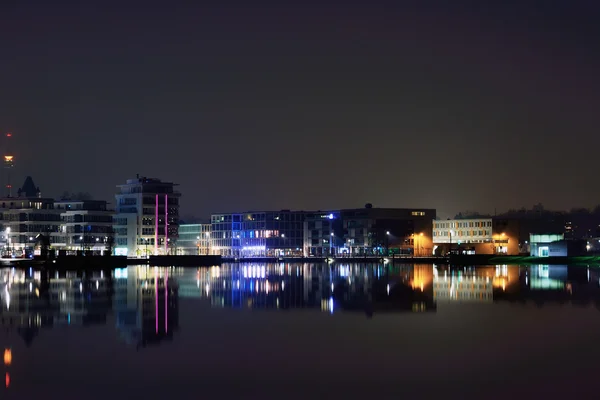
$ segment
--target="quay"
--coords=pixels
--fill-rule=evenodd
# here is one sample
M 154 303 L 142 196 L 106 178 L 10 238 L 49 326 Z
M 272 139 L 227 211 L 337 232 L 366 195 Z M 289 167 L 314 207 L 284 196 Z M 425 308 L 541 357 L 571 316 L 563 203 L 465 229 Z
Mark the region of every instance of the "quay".
M 76 255 L 44 258 L 39 257 L 25 258 L 0 259 L 0 266 L 13 267 L 30 267 L 38 269 L 65 270 L 108 270 L 136 265 L 189 267 L 194 268 L 216 266 L 226 263 L 328 263 L 332 264 L 349 263 L 379 263 L 391 265 L 402 264 L 432 264 L 458 266 L 518 265 L 575 265 L 600 266 L 600 256 L 560 257 L 505 256 L 489 255 L 452 255 L 444 257 L 348 257 L 332 258 L 308 257 L 234 258 L 226 258 L 216 255 L 180 255 L 150 256 L 146 258 L 128 258 L 124 256 L 109 256 Z

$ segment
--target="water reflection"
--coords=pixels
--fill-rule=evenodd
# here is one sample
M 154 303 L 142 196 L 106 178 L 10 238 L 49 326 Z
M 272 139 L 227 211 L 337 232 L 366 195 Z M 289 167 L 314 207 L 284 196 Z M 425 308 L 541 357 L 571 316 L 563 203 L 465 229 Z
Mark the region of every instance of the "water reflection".
M 562 266 L 495 266 L 471 268 L 436 265 L 322 264 L 276 264 L 227 265 L 200 269 L 132 267 L 111 271 L 77 272 L 62 273 L 0 268 L 0 312 L 4 383 L 0 389 L 24 398 L 36 398 L 52 394 L 61 398 L 108 397 L 120 392 L 123 396 L 163 397 L 175 394 L 197 396 L 198 388 L 232 398 L 223 392 L 239 388 L 238 397 L 254 397 L 253 384 L 277 394 L 330 386 L 339 398 L 339 388 L 347 387 L 356 392 L 356 385 L 365 384 L 366 393 L 378 393 L 389 388 L 395 392 L 384 398 L 398 397 L 398 388 L 388 382 L 400 382 L 404 394 L 406 385 L 423 397 L 435 397 L 422 391 L 430 387 L 442 387 L 441 397 L 449 391 L 469 399 L 462 391 L 474 387 L 480 399 L 505 390 L 499 398 L 514 397 L 514 387 L 523 394 L 522 385 L 528 382 L 533 394 L 557 381 L 558 388 L 589 387 L 595 368 L 579 365 L 585 361 L 598 359 L 594 344 L 600 328 L 595 308 L 575 310 L 574 306 L 600 304 L 600 274 L 597 268 Z M 444 379 L 442 386 L 432 384 L 431 379 Z M 233 342 L 242 352 L 229 351 Z M 448 368 L 448 360 L 461 360 Z M 109 383 L 98 386 L 98 379 Z M 375 315 L 370 321 L 364 315 Z
M 0 296 L 2 300 L 0 319 L 3 328 L 9 333 L 16 332 L 23 340 L 27 346 L 31 346 L 36 336 L 45 329 L 74 326 L 105 325 L 108 320 L 108 316 L 115 313 L 116 327 L 125 341 L 139 348 L 171 338 L 178 325 L 178 313 L 177 282 L 168 278 L 169 269 L 141 267 L 132 267 L 124 270 L 85 272 L 44 272 L 11 268 L 0 270 Z
M 179 316 L 178 309 L 178 285 L 175 279 L 168 276 L 173 269 L 165 268 L 132 267 L 121 270 L 116 270 L 113 275 L 114 283 L 114 306 L 116 326 L 124 340 L 128 343 L 134 344 L 138 348 L 145 347 L 150 344 L 157 344 L 164 340 L 172 340 L 174 331 L 178 329 Z
M 540 307 L 549 302 L 564 304 L 568 303 L 581 306 L 594 304 L 600 309 L 600 272 L 596 267 L 556 265 L 510 266 L 505 265 L 497 266 L 461 267 L 439 266 L 433 265 L 433 296 L 436 303 L 447 302 L 455 302 L 459 303 L 470 302 L 487 303 L 508 301 L 523 303 L 532 302 Z
M 228 265 L 195 271 L 195 280 L 188 272 L 184 272 L 180 279 L 182 296 L 208 299 L 213 307 L 277 309 L 312 308 L 331 313 L 338 311 L 349 311 L 364 312 L 370 316 L 375 312 L 418 312 L 435 310 L 431 293 L 431 265 L 417 265 L 403 266 L 394 271 L 382 265 L 364 264 L 351 264 L 335 266 L 324 264 L 250 264 Z
M 337 265 L 277 263 L 272 264 L 246 263 L 207 268 L 161 268 L 141 266 L 109 271 L 81 272 L 43 272 L 26 269 L 5 268 L 0 271 L 1 325 L 6 332 L 16 332 L 29 347 L 43 330 L 61 326 L 65 327 L 114 324 L 116 334 L 126 343 L 137 349 L 171 340 L 179 328 L 179 297 L 202 299 L 213 307 L 276 310 L 307 309 L 328 313 L 348 312 L 363 313 L 370 317 L 377 313 L 436 312 L 442 303 L 457 303 L 532 302 L 540 307 L 549 302 L 578 305 L 594 304 L 600 308 L 600 274 L 595 268 L 560 265 L 465 267 L 435 265 L 341 264 Z

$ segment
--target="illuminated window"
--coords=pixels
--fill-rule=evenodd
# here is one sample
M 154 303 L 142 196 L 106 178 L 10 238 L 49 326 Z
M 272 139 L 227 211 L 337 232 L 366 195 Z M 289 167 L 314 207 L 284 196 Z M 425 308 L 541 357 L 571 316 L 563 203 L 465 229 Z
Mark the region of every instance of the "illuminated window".
M 421 211 L 412 211 L 411 214 L 413 216 L 425 216 L 425 212 Z

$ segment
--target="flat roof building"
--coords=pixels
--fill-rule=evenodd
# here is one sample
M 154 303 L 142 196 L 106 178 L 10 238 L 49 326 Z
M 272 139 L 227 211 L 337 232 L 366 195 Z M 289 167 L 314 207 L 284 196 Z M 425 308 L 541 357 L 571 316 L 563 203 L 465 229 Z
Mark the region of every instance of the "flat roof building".
M 347 209 L 311 212 L 306 214 L 304 246 L 306 256 L 316 257 L 349 255 L 347 256 L 382 255 L 389 253 L 423 256 L 432 254 L 432 221 L 436 216 L 436 209 L 408 208 L 375 208 L 368 204 L 365 208 Z
M 211 247 L 214 254 L 221 255 L 225 257 L 268 257 L 291 256 L 302 256 L 304 211 L 280 210 L 282 211 L 253 211 L 238 213 L 212 214 L 211 219 Z
M 98 200 L 80 200 L 62 199 L 54 202 L 54 207 L 56 211 L 60 213 L 61 221 L 61 242 L 52 245 L 58 249 L 63 249 L 69 251 L 82 250 L 80 251 L 90 250 L 102 254 L 111 251 L 111 245 L 113 238 L 113 228 L 112 230 L 114 212 L 109 210 L 106 201 Z
M 174 252 L 179 230 L 179 203 L 180 193 L 173 190 L 177 184 L 170 182 L 164 182 L 158 179 L 138 176 L 134 179 L 128 179 L 126 183 L 118 186 L 118 191 L 116 195 L 116 212 L 113 225 L 115 233 L 115 254 L 135 257 L 164 254 Z
M 451 252 L 459 252 L 462 254 L 501 254 L 514 255 L 519 254 L 519 233 L 517 221 L 501 218 L 489 218 L 451 219 L 433 221 L 433 236 L 434 252 L 446 253 Z

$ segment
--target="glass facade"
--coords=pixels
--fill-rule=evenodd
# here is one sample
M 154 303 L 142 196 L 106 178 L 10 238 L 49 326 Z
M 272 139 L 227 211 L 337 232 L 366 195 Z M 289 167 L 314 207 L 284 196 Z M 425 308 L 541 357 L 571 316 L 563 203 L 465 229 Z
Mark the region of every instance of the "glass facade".
M 211 224 L 208 223 L 204 224 L 183 224 L 179 226 L 179 237 L 177 243 L 177 255 L 207 255 L 211 254 L 210 236 L 211 228 Z
M 305 212 L 299 211 L 279 211 L 277 212 L 253 212 L 230 214 L 219 214 L 211 216 L 211 243 L 214 253 L 227 257 L 264 257 L 303 256 L 303 229 Z

